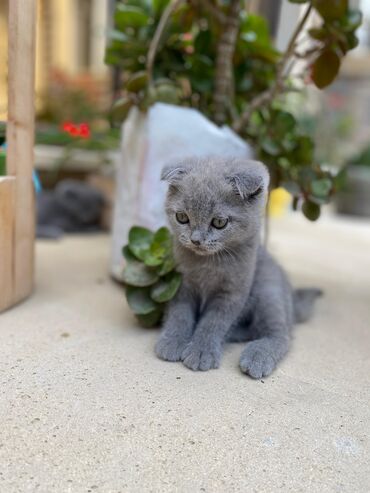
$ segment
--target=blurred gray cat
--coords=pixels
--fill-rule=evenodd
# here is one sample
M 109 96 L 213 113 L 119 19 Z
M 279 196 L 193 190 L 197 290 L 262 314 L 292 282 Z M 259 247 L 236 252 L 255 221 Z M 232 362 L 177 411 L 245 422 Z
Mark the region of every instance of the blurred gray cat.
M 293 323 L 308 320 L 315 299 L 321 292 L 315 289 L 293 291 L 284 272 L 260 244 L 260 227 L 267 196 L 269 177 L 266 167 L 257 161 L 211 159 L 190 159 L 178 164 L 165 167 L 161 178 L 169 183 L 166 205 L 166 211 L 174 234 L 175 254 L 179 270 L 183 275 L 183 282 L 176 296 L 169 304 L 163 328 L 156 346 L 156 353 L 160 358 L 170 361 L 183 361 L 184 365 L 193 370 L 207 370 L 219 367 L 223 349 L 224 342 L 248 341 L 240 357 L 240 369 L 255 379 L 269 375 L 288 351 Z

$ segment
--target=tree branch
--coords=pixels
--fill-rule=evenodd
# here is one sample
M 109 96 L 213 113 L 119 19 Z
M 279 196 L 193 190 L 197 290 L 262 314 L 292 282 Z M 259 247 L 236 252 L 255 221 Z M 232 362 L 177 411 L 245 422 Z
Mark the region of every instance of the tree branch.
M 215 88 L 213 100 L 214 104 L 214 116 L 216 123 L 221 124 L 225 122 L 227 110 L 227 103 L 230 102 L 230 96 L 233 86 L 233 59 L 240 23 L 239 15 L 241 8 L 241 0 L 231 0 L 229 11 L 218 45 L 216 61 Z
M 161 38 L 166 26 L 169 19 L 172 14 L 184 0 L 172 0 L 167 6 L 163 12 L 151 42 L 148 50 L 146 67 L 148 75 L 149 83 L 153 82 L 152 81 L 153 75 L 153 69 L 154 63 L 158 48 Z
M 312 10 L 312 6 L 309 5 L 293 33 L 285 53 L 280 61 L 278 65 L 275 83 L 270 87 L 255 97 L 250 103 L 247 108 L 242 114 L 239 119 L 234 122 L 233 129 L 239 133 L 248 122 L 253 112 L 259 108 L 273 101 L 278 94 L 284 91 L 284 84 L 285 80 L 289 74 L 290 70 L 287 71 L 287 64 L 290 58 L 295 56 L 296 44 L 298 38 Z

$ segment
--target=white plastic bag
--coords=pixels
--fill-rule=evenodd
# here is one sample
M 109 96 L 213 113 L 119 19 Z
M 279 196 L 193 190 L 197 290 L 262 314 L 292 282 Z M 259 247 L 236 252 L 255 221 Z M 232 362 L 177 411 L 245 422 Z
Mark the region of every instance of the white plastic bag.
M 205 157 L 203 156 L 251 157 L 251 148 L 228 127 L 219 128 L 196 110 L 161 103 L 157 103 L 145 114 L 141 113 L 135 108 L 131 111 L 122 128 L 122 142 L 121 159 L 117 166 L 116 184 L 117 188 L 113 225 L 111 272 L 114 277 L 120 280 L 123 267 L 122 246 L 127 243 L 129 229 L 134 225 L 141 225 L 152 229 L 156 229 L 166 224 L 164 205 L 166 186 L 160 179 L 161 170 L 166 163 L 188 156 Z

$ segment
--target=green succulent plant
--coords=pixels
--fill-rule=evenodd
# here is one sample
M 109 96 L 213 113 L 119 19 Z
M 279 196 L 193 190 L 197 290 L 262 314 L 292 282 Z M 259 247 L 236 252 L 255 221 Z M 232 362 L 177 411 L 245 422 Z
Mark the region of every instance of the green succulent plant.
M 152 327 L 159 323 L 163 315 L 165 304 L 174 297 L 181 283 L 181 274 L 175 270 L 175 262 L 173 254 L 173 243 L 171 234 L 167 227 L 162 227 L 155 232 L 141 226 L 134 226 L 130 229 L 128 243 L 122 250 L 126 263 L 123 273 L 123 280 L 125 284 L 127 302 L 141 324 L 146 327 Z

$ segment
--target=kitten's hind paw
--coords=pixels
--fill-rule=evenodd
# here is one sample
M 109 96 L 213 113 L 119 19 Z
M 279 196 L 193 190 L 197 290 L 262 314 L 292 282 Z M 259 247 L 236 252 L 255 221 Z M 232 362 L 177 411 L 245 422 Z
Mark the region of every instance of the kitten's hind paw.
M 248 343 L 241 355 L 240 360 L 240 367 L 243 373 L 247 374 L 254 379 L 258 379 L 270 375 L 276 366 L 276 361 L 268 350 L 258 341 L 253 341 Z
M 181 360 L 181 356 L 183 351 L 187 344 L 185 341 L 174 338 L 164 336 L 159 339 L 155 347 L 155 352 L 158 357 L 166 361 L 176 362 Z
M 221 351 L 218 347 L 210 348 L 203 348 L 191 342 L 184 350 L 181 358 L 185 366 L 192 370 L 196 371 L 200 370 L 205 371 L 218 368 L 220 366 L 221 356 L 222 356 Z

